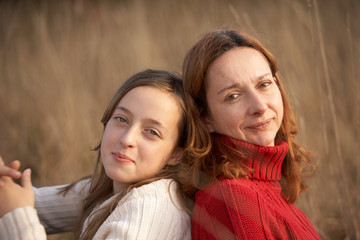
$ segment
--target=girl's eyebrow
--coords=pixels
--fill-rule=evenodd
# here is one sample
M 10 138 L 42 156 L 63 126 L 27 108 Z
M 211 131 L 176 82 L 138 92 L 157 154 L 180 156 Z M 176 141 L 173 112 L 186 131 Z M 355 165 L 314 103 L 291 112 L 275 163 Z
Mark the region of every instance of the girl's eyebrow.
M 150 118 L 143 119 L 145 120 L 145 121 L 150 123 L 166 131 L 167 131 L 167 128 L 160 122 L 154 119 Z
M 235 89 L 240 87 L 238 83 L 235 83 L 229 86 L 224 88 L 217 92 L 217 95 L 219 95 L 223 92 L 230 89 Z M 270 75 L 271 77 L 272 75 L 272 73 L 266 73 L 261 75 L 260 75 L 255 78 L 254 81 L 258 81 Z
M 115 109 L 115 112 L 117 110 L 127 112 L 125 113 L 131 114 L 130 110 L 129 110 L 126 108 L 121 106 L 117 106 Z
M 154 119 L 150 118 L 147 118 L 143 119 L 144 121 L 152 124 L 160 128 L 166 130 L 164 131 L 168 131 L 166 127 L 160 122 Z M 118 106 L 116 107 L 114 113 L 116 110 L 121 111 L 122 111 L 128 114 L 132 114 L 131 111 L 126 108 L 121 106 Z

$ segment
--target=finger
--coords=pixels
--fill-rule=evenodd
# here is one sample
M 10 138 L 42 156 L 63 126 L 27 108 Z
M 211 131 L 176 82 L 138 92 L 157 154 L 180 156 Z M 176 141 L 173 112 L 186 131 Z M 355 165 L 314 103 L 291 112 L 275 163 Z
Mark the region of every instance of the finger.
M 32 188 L 31 175 L 31 168 L 30 170 L 29 168 L 25 170 L 22 175 L 21 179 L 21 183 L 22 187 L 27 188 Z
M 16 179 L 20 177 L 21 177 L 21 172 L 20 172 L 9 167 L 8 166 L 0 165 L 0 177 L 7 176 L 7 177 L 11 177 Z
M 12 161 L 12 162 L 8 164 L 8 168 L 9 167 L 15 170 L 19 170 L 21 164 L 19 160 L 16 160 Z
M 5 166 L 4 162 L 1 156 L 0 157 L 0 177 L 2 176 L 6 176 L 11 177 L 16 179 L 20 177 L 21 177 L 21 172 L 18 171 L 18 170 L 20 167 L 20 161 L 16 160 L 12 162 L 7 166 Z

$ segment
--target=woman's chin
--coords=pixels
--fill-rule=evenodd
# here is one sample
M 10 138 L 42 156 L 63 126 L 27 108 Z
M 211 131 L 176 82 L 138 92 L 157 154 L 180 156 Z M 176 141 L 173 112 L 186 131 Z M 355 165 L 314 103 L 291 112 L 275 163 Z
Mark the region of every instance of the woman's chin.
M 261 138 L 257 137 L 252 139 L 247 139 L 249 140 L 245 142 L 248 142 L 255 145 L 262 146 L 274 146 L 274 138 Z

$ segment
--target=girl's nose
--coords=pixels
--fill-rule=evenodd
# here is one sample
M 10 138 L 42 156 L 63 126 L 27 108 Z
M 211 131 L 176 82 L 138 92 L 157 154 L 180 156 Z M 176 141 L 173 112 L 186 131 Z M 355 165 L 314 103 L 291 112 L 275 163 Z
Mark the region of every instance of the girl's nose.
M 131 148 L 136 146 L 136 136 L 137 132 L 135 128 L 130 127 L 128 128 L 122 132 L 120 139 L 120 144 L 121 144 L 123 148 Z

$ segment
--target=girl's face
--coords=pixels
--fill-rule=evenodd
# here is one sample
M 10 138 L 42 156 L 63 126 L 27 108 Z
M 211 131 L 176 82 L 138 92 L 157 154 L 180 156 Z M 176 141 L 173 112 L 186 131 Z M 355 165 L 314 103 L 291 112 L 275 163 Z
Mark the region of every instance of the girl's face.
M 207 74 L 206 95 L 209 115 L 206 120 L 210 131 L 226 135 L 233 138 L 261 146 L 274 146 L 274 140 L 282 122 L 283 114 L 283 104 L 281 94 L 272 74 L 267 60 L 261 53 L 254 49 L 246 47 L 240 47 L 231 50 L 225 53 L 215 60 L 210 66 Z
M 106 173 L 113 181 L 115 194 L 131 183 L 143 180 L 156 174 L 167 164 L 172 165 L 177 164 L 181 158 L 181 150 L 177 148 L 179 133 L 178 127 L 181 117 L 181 108 L 175 96 L 171 93 L 153 87 L 145 86 L 141 86 L 133 89 L 126 94 L 119 102 L 111 118 L 108 122 L 105 128 L 101 144 L 101 157 Z

